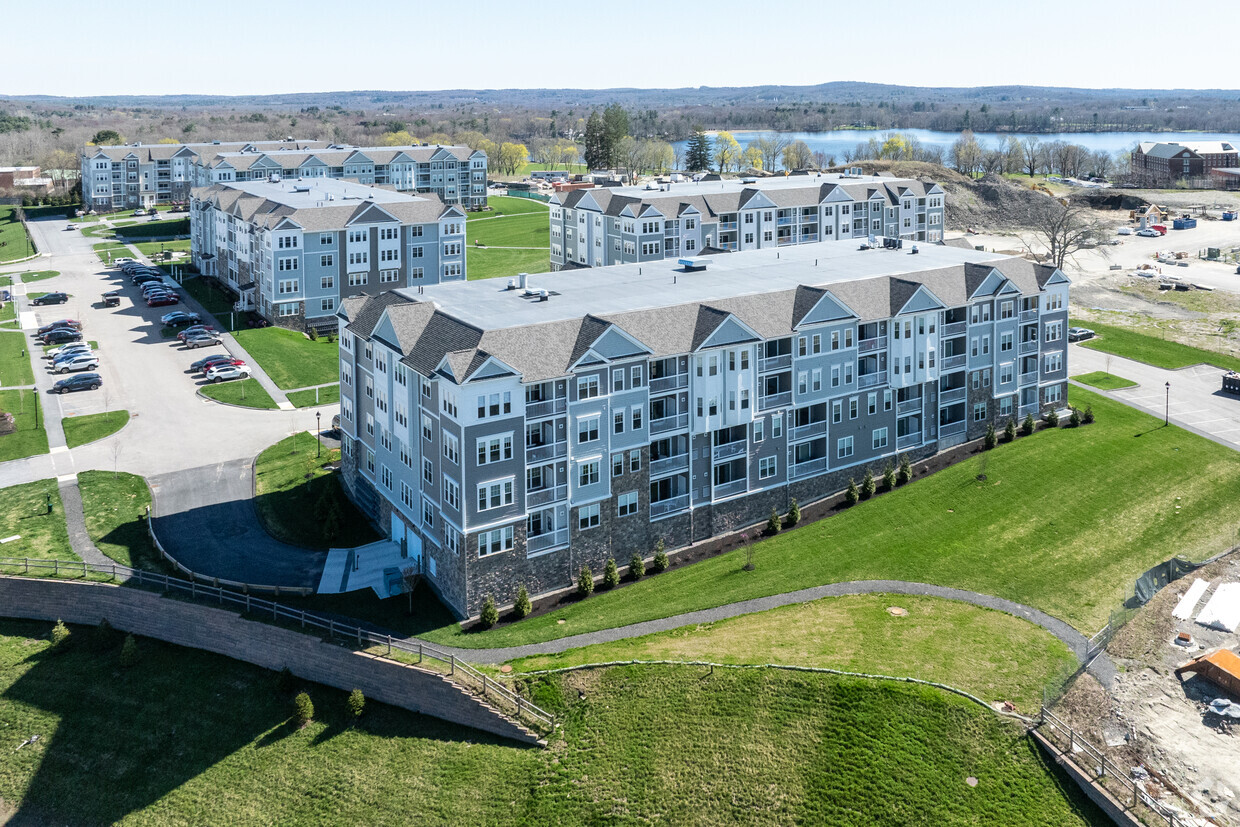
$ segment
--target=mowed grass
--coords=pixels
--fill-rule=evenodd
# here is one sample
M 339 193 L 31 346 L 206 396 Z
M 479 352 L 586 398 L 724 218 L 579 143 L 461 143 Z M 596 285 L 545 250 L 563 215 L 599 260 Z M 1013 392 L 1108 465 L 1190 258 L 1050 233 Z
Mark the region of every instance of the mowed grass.
M 604 823 L 897 825 L 1100 825 L 1108 823 L 1017 727 L 968 702 L 934 690 L 808 674 L 632 666 L 540 680 L 532 688 L 538 702 L 554 708 L 564 726 L 550 749 L 525 748 L 470 730 L 372 702 L 356 725 L 346 717 L 344 692 L 306 685 L 316 708 L 315 721 L 298 730 L 289 695 L 278 690 L 276 674 L 226 658 L 138 638 L 138 663 L 119 669 L 121 637 L 75 626 L 64 651 L 49 649 L 50 622 L 4 620 L 0 622 L 0 691 L 5 699 L 5 723 L 15 742 L 34 732 L 43 736 L 34 746 L 0 751 L 0 796 L 22 816 L 48 823 L 291 825 L 338 824 L 401 825 L 414 813 L 425 824 L 597 824 Z
M 987 452 L 986 480 L 980 482 L 977 456 L 829 518 L 754 544 L 756 571 L 743 572 L 744 551 L 739 549 L 505 627 L 466 635 L 455 625 L 425 631 L 427 639 L 469 647 L 498 647 L 546 640 L 828 583 L 867 579 L 899 579 L 968 589 L 1037 607 L 1088 633 L 1101 628 L 1143 570 L 1174 555 L 1199 560 L 1231 545 L 1240 516 L 1240 455 L 1092 392 L 1072 387 L 1068 397 L 1077 408 L 1092 405 L 1098 420 L 1094 425 L 1043 432 Z M 637 549 L 617 547 L 614 556 L 623 563 Z M 501 594 L 496 601 L 507 602 L 513 595 Z
M 124 257 L 132 257 L 134 252 L 125 245 L 112 242 L 106 242 L 93 245 L 93 249 L 100 259 L 101 263 L 109 264 L 117 258 Z
M 0 206 L 0 263 L 12 261 L 25 258 L 37 252 L 30 241 L 23 225 L 17 215 L 17 206 Z
M 917 678 L 948 684 L 989 700 L 1010 700 L 1026 712 L 1037 709 L 1045 686 L 1072 673 L 1077 661 L 1067 646 L 1038 626 L 1004 613 L 944 599 L 902 595 L 859 595 L 829 598 L 626 640 L 583 647 L 558 654 L 529 657 L 513 661 L 514 668 L 521 672 L 585 664 L 630 660 L 704 661 L 733 664 L 776 664 L 824 667 L 855 672 Z M 902 616 L 889 613 L 890 606 L 909 612 Z
M 234 335 L 237 341 L 260 366 L 280 389 L 287 390 L 331 383 L 339 379 L 338 343 L 321 338 L 314 342 L 299 332 L 273 327 L 235 331 Z
M 231 330 L 230 323 L 233 307 L 233 301 L 230 296 L 217 286 L 218 282 L 211 278 L 191 276 L 183 280 L 181 284 L 183 290 L 202 306 L 204 310 L 211 314 L 224 329 Z
M 294 406 L 300 408 L 339 403 L 340 397 L 340 391 L 339 384 L 334 384 L 315 389 L 304 390 L 288 393 L 287 397 Z
M 1080 343 L 1083 347 L 1124 357 L 1167 369 L 1177 369 L 1197 364 L 1209 364 L 1223 369 L 1240 370 L 1240 356 L 1199 348 L 1160 338 L 1128 328 L 1078 320 L 1070 320 L 1071 325 L 1088 327 L 1097 333 L 1097 337 Z
M 485 211 L 468 213 L 467 221 L 471 222 L 492 217 L 540 212 L 549 216 L 549 203 L 533 199 L 508 196 L 502 196 L 490 195 L 487 202 L 490 209 Z
M 161 567 L 161 560 L 151 541 L 147 528 L 145 514 L 151 503 L 151 495 L 144 478 L 131 474 L 97 470 L 80 472 L 78 479 L 88 534 L 102 553 L 118 563 L 135 568 L 158 571 Z
M 190 223 L 188 218 L 179 218 L 152 221 L 146 220 L 123 226 L 117 226 L 115 230 L 116 239 L 141 238 L 152 238 L 171 237 L 179 235 L 188 235 L 190 231 Z
M 24 272 L 19 274 L 22 284 L 27 284 L 52 278 L 60 275 L 60 271 L 48 270 L 36 271 Z
M 1104 390 L 1115 390 L 1136 387 L 1137 383 L 1122 377 L 1107 373 L 1102 370 L 1070 377 L 1075 381 Z
M 256 379 L 248 378 L 217 383 L 209 383 L 200 387 L 200 393 L 211 399 L 228 404 L 260 409 L 278 409 L 277 404 Z
M 14 432 L 0 436 L 0 462 L 48 453 L 49 449 L 42 413 L 41 401 L 36 390 L 0 390 L 0 411 L 12 414 L 16 428 Z
M 161 253 L 168 252 L 175 253 L 182 252 L 187 254 L 190 250 L 191 243 L 189 239 L 147 242 L 138 242 L 133 245 L 137 250 L 153 262 L 161 261 Z
M 73 448 L 102 439 L 119 431 L 128 423 L 131 414 L 126 410 L 114 410 L 100 413 L 62 418 L 62 425 L 68 448 Z
M 472 247 L 479 243 L 489 246 L 504 247 L 533 247 L 549 250 L 549 217 L 545 210 L 540 214 L 533 213 L 499 217 L 486 220 L 476 220 L 468 223 L 466 228 L 467 244 Z
M 0 545 L 0 557 L 9 558 L 54 559 L 76 561 L 80 559 L 71 549 L 67 532 L 64 512 L 56 479 L 47 479 L 0 489 L 0 539 L 14 538 Z M 49 496 L 52 507 L 49 514 L 47 506 Z
M 468 280 L 509 277 L 515 276 L 520 273 L 538 273 L 550 271 L 549 250 L 484 249 L 469 247 L 466 252 Z
M 260 453 L 254 467 L 256 509 L 265 529 L 278 540 L 306 548 L 353 547 L 380 539 L 345 494 L 335 473 L 325 466 L 340 461 L 340 450 L 319 447 L 313 434 L 303 432 L 286 438 Z
M 22 335 L 6 333 L 0 336 L 0 386 L 12 386 L 33 385 L 34 375 L 31 365 L 28 339 Z M 5 319 L 4 315 L 0 313 L 0 320 Z M 13 306 L 9 303 L 6 307 Z

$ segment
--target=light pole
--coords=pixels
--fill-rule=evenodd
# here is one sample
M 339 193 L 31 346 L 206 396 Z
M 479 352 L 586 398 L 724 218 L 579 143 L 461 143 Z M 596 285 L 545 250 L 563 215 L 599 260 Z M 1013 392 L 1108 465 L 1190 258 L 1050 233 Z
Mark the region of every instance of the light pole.
M 321 412 L 316 412 L 316 438 L 318 442 L 317 457 L 321 459 Z
M 1169 381 L 1165 383 L 1166 393 L 1165 417 L 1164 426 L 1169 425 L 1169 395 L 1170 385 Z

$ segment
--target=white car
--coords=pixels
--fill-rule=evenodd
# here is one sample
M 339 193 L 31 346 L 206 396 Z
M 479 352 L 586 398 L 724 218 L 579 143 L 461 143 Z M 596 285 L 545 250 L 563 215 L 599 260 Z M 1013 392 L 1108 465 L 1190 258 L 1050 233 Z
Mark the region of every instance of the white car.
M 127 257 L 121 257 L 112 260 L 112 265 L 118 267 L 123 266 L 121 265 L 132 263 L 136 263 L 134 259 Z
M 53 361 L 62 356 L 74 353 L 81 352 L 89 353 L 93 350 L 87 342 L 75 342 L 51 349 L 45 354 L 46 358 Z
M 1160 237 L 1160 233 L 1154 230 L 1150 229 L 1143 229 L 1136 232 L 1136 235 L 1142 237 L 1153 238 Z
M 1117 230 L 1118 235 L 1128 236 L 1133 234 L 1133 228 L 1125 226 L 1121 227 Z
M 207 380 L 216 383 L 229 380 L 249 378 L 250 374 L 249 366 L 241 365 L 222 364 L 207 370 L 205 376 Z
M 61 361 L 55 365 L 55 372 L 62 374 L 72 371 L 85 370 L 93 370 L 99 366 L 99 360 L 96 354 L 90 353 L 79 353 L 71 356 Z

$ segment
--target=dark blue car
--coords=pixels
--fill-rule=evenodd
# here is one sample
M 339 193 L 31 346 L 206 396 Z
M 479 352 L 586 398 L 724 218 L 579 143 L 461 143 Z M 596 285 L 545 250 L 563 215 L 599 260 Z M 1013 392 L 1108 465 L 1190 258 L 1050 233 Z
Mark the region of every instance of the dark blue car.
M 98 373 L 89 372 L 78 374 L 74 376 L 59 380 L 52 386 L 52 392 L 61 394 L 74 391 L 98 389 L 102 384 L 102 379 Z

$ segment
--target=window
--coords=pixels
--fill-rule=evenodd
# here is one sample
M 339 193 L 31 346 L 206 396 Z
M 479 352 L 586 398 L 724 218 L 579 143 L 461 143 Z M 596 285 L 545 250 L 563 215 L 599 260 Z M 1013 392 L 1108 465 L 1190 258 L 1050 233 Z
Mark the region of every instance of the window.
M 1045 401 L 1048 403 L 1054 404 L 1060 402 L 1062 395 L 1062 388 L 1058 385 L 1046 388 Z
M 842 420 L 842 403 L 840 400 L 832 401 L 832 424 L 839 424 Z
M 368 251 L 354 251 L 348 253 L 348 265 L 353 266 L 364 265 L 368 265 Z
M 1000 333 L 1000 352 L 1008 352 L 1012 350 L 1013 346 L 1013 334 L 1010 332 Z
M 1062 335 L 1062 321 L 1046 322 L 1044 339 L 1048 342 L 1052 341 L 1056 341 L 1060 339 Z
M 782 414 L 776 414 L 772 416 L 772 438 L 778 439 L 782 436 L 783 426 L 783 419 Z
M 583 487 L 599 483 L 600 475 L 599 461 L 595 461 L 583 462 L 579 467 L 579 478 L 578 482 L 579 486 Z
M 631 430 L 641 430 L 643 423 L 643 408 L 640 406 L 633 406 L 630 411 Z
M 999 401 L 999 411 L 1001 416 L 1010 417 L 1013 411 L 1013 397 L 1009 395 L 1001 398 Z
M 600 415 L 591 416 L 580 418 L 577 423 L 578 439 L 579 444 L 595 441 L 599 439 L 599 435 Z M 621 426 L 623 422 L 623 418 L 621 414 Z
M 513 481 L 509 479 L 495 482 L 480 484 L 477 489 L 477 502 L 479 511 L 496 508 L 513 503 Z
M 635 491 L 622 494 L 617 498 L 617 513 L 619 517 L 623 517 L 638 513 L 638 495 Z
M 477 417 L 481 419 L 511 414 L 511 392 L 503 392 L 477 396 Z
M 764 439 L 764 420 L 755 420 L 752 425 L 753 436 L 752 437 L 754 443 L 761 443 Z
M 461 276 L 462 272 L 462 266 L 459 262 L 452 264 L 446 264 L 444 267 L 444 278 L 453 278 Z
M 431 460 L 424 458 L 423 461 L 423 480 L 429 485 L 433 485 L 434 477 L 434 465 Z
M 379 271 L 379 281 L 382 283 L 391 283 L 399 280 L 399 271 L 394 269 L 389 269 Z
M 1062 352 L 1048 353 L 1044 358 L 1044 372 L 1051 372 L 1062 370 Z
M 598 397 L 600 395 L 599 386 L 599 380 L 597 376 L 579 377 L 577 384 L 577 392 L 578 400 L 584 400 Z
M 284 257 L 277 260 L 278 271 L 295 271 L 299 269 L 299 259 L 295 257 Z
M 1014 302 L 1010 300 L 1001 302 L 1000 307 L 1000 319 L 1011 319 L 1014 315 Z
M 884 393 L 884 402 L 883 400 L 884 411 L 890 411 L 892 408 L 892 390 L 885 390 Z
M 839 387 L 841 379 L 841 373 L 840 366 L 836 365 L 831 367 L 831 388 Z
M 299 280 L 295 279 L 283 279 L 278 282 L 278 294 L 295 294 L 299 292 Z
M 888 428 L 884 427 L 875 430 L 872 435 L 872 448 L 876 450 L 886 448 L 888 444 Z
M 630 472 L 637 472 L 641 470 L 641 449 L 636 449 L 629 452 L 629 468 Z
M 837 440 L 837 458 L 846 458 L 853 456 L 853 436 L 847 436 Z
M 349 286 L 362 286 L 367 284 L 368 280 L 368 274 L 365 272 L 357 272 L 348 274 L 348 282 Z
M 617 453 L 612 456 L 612 476 L 615 477 L 621 476 L 624 472 L 624 455 L 621 453 Z
M 478 538 L 478 552 L 480 557 L 511 550 L 513 546 L 513 529 L 512 526 L 479 533 Z
M 589 505 L 578 508 L 578 530 L 583 531 L 587 530 L 600 526 L 600 506 L 597 502 Z
M 428 528 L 433 528 L 434 524 L 434 518 L 435 510 L 434 505 L 429 501 L 423 498 L 422 507 L 422 520 L 424 525 Z
M 331 298 L 323 298 L 320 303 L 322 312 L 332 312 L 335 308 L 335 300 Z
M 1014 366 L 1011 364 L 1000 365 L 998 382 L 1002 384 L 1009 383 L 1013 380 Z
M 624 390 L 624 377 L 625 373 L 623 369 L 616 369 L 612 371 L 612 392 L 618 392 Z
M 777 471 L 777 459 L 774 455 L 769 457 L 764 457 L 759 460 L 759 472 L 758 476 L 760 480 L 770 479 L 776 475 Z
M 643 387 L 643 375 L 641 366 L 632 366 L 630 374 L 630 386 L 635 389 Z
M 459 441 L 453 434 L 443 433 L 443 455 L 450 463 L 460 465 Z
M 859 401 L 858 397 L 850 397 L 848 401 L 849 405 L 849 419 L 854 420 L 858 417 L 859 407 Z
M 868 415 L 875 415 L 877 411 L 877 393 L 869 393 L 867 396 L 867 411 Z
M 811 351 L 813 354 L 817 354 L 821 353 L 822 347 L 822 338 L 821 334 L 817 333 L 812 335 L 811 340 Z M 837 349 L 838 341 L 838 332 L 832 333 L 833 345 L 833 349 Z
M 978 403 L 974 405 L 973 416 L 974 421 L 984 421 L 986 418 L 986 409 L 987 407 L 985 403 Z
M 320 266 L 326 268 L 334 266 L 334 254 L 325 254 L 320 256 Z M 327 287 L 331 285 L 323 285 Z
M 477 439 L 477 457 L 479 466 L 512 459 L 513 438 L 510 433 L 502 436 Z

